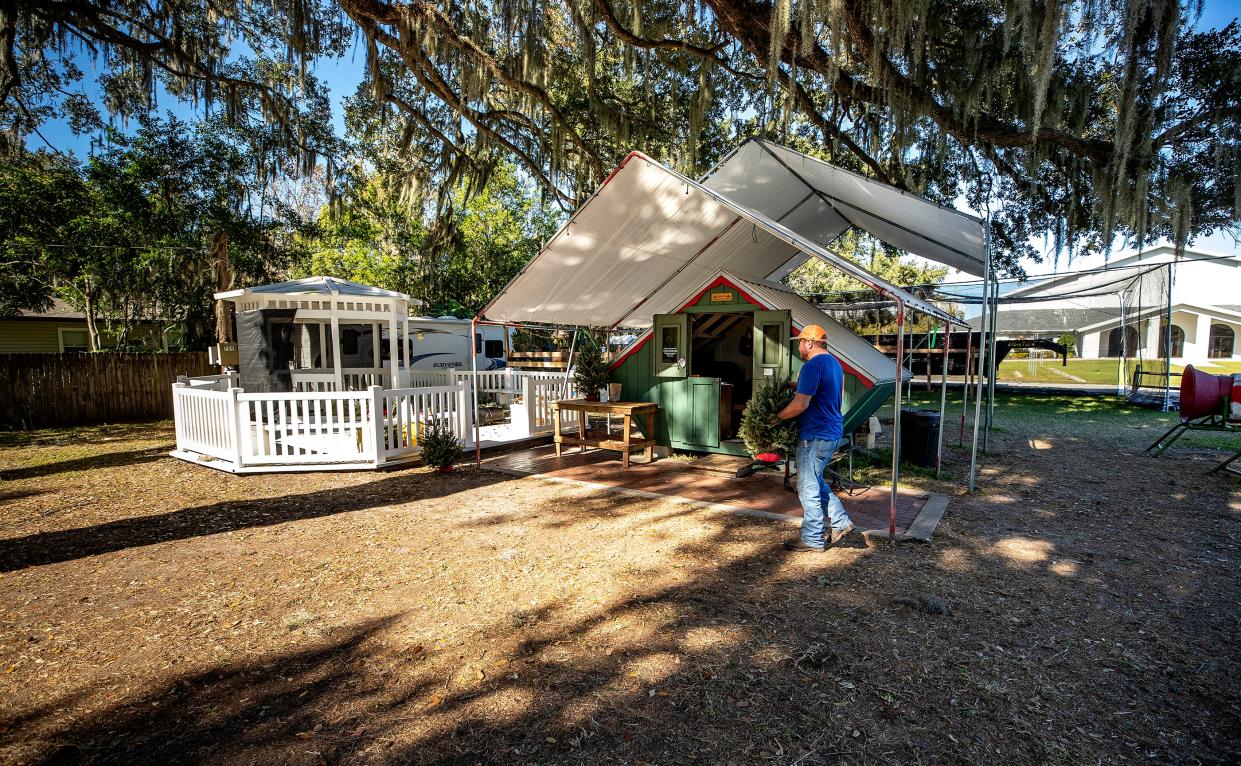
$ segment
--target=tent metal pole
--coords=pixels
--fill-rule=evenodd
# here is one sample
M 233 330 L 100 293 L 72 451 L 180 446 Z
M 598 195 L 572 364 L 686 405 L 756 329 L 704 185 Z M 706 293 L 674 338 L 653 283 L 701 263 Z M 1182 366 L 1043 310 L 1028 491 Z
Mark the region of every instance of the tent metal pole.
M 913 346 L 913 322 L 905 324 L 905 330 L 909 337 L 905 339 L 906 350 L 910 356 L 910 377 L 905 385 L 905 402 L 908 403 L 913 398 L 913 353 L 916 349 Z
M 479 403 L 477 373 L 477 332 L 478 318 L 471 318 L 469 346 L 470 350 L 472 405 L 473 410 L 472 417 L 474 428 L 474 433 L 476 468 L 481 468 L 481 445 L 478 409 Z
M 979 428 L 983 412 L 981 408 L 983 392 L 982 373 L 985 368 L 987 345 L 988 296 L 991 284 L 990 273 L 991 260 L 989 245 L 985 249 L 983 288 L 983 312 L 981 316 L 981 322 L 982 334 L 980 339 L 978 373 L 976 377 L 975 407 L 969 481 L 969 492 L 976 492 L 977 463 Z M 989 226 L 987 232 L 989 237 Z
M 573 369 L 573 352 L 577 347 L 577 330 L 582 328 L 573 328 L 573 336 L 572 340 L 568 341 L 568 360 L 565 364 L 565 385 L 561 386 L 562 396 L 568 396 L 568 375 Z
M 1173 259 L 1168 265 L 1167 284 L 1167 290 L 1165 348 L 1165 381 L 1163 411 L 1167 412 L 1172 410 L 1171 402 L 1170 389 L 1172 338 L 1172 293 L 1173 269 L 1175 258 L 1175 253 Z
M 1123 289 L 1119 294 L 1120 320 L 1120 350 L 1117 374 L 1117 395 L 1123 397 L 1125 393 L 1125 381 L 1127 369 L 1127 352 L 1128 348 L 1125 315 L 1126 308 L 1125 303 L 1125 295 Z
M 973 331 L 971 327 L 967 332 L 966 345 L 966 362 L 963 377 L 963 401 L 958 444 L 959 448 L 964 446 L 964 437 L 969 401 L 970 388 L 973 380 L 972 373 L 973 351 Z
M 998 295 L 999 285 L 993 270 L 992 275 L 993 280 L 991 295 L 990 332 L 988 348 L 987 406 L 984 428 L 984 452 L 989 450 L 989 438 L 994 412 L 994 398 L 997 369 L 996 352 L 996 343 L 998 319 Z
M 936 461 L 936 479 L 940 477 L 942 465 L 943 432 L 945 424 L 946 394 L 948 371 L 948 357 L 950 346 L 951 333 L 945 331 L 941 370 L 941 394 L 939 428 L 937 434 Z M 930 373 L 930 357 L 928 353 L 928 376 Z
M 896 299 L 897 309 L 897 346 L 896 355 L 898 363 L 896 367 L 896 384 L 893 411 L 892 479 L 889 509 L 889 541 L 895 540 L 896 509 L 900 467 L 900 445 L 901 411 L 902 407 L 901 392 L 903 369 L 903 359 L 905 308 L 904 302 L 898 297 L 892 296 Z

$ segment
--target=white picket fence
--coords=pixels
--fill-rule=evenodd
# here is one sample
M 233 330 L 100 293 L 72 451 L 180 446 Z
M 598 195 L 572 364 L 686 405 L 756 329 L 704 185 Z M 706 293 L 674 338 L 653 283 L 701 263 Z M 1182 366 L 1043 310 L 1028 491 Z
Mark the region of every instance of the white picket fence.
M 233 395 L 228 392 L 215 391 L 206 386 L 192 387 L 184 383 L 175 383 L 173 392 L 174 420 L 178 451 L 192 452 L 224 460 L 232 460 L 235 453 L 237 420 L 233 408 Z
M 513 405 L 512 416 L 514 423 L 521 417 L 526 425 L 525 432 L 531 436 L 551 433 L 554 427 L 553 412 L 553 403 L 561 399 L 575 398 L 577 394 L 571 377 L 567 382 L 562 375 L 552 377 L 528 377 L 523 380 L 521 403 Z
M 395 389 L 372 386 L 362 392 L 330 392 L 246 393 L 235 387 L 223 393 L 181 383 L 173 384 L 174 416 L 179 456 L 197 460 L 205 456 L 229 463 L 233 471 L 273 469 L 279 467 L 377 467 L 417 456 L 417 441 L 431 422 L 447 424 L 465 447 L 473 447 L 473 414 L 469 386 L 463 382 L 447 386 Z
M 509 439 L 550 434 L 553 429 L 553 402 L 577 396 L 571 378 L 557 372 L 531 372 L 507 369 L 477 373 L 453 371 L 401 371 L 402 388 L 388 389 L 376 384 L 359 391 L 335 391 L 331 381 L 314 379 L 321 371 L 297 373 L 303 388 L 287 393 L 247 393 L 236 387 L 236 374 L 185 379 L 173 387 L 178 456 L 196 460 L 204 456 L 229 463 L 233 471 L 336 467 L 376 467 L 417 457 L 419 441 L 433 422 L 448 425 L 466 449 L 474 447 L 473 381 L 478 381 L 479 393 L 511 396 Z M 385 370 L 348 370 L 381 381 Z M 365 381 L 366 377 L 357 377 L 346 384 Z
M 480 394 L 506 394 L 519 395 L 523 393 L 524 381 L 532 379 L 537 380 L 564 380 L 565 376 L 563 372 L 526 371 L 508 368 L 497 370 L 477 372 Z M 402 371 L 403 382 L 409 387 L 436 386 L 448 385 L 462 381 L 469 382 L 474 378 L 474 372 L 453 370 L 443 371 L 417 371 Z
M 292 389 L 297 392 L 327 392 L 336 391 L 336 377 L 333 369 L 302 369 L 291 371 Z M 371 386 L 387 387 L 390 376 L 388 368 L 342 368 L 343 390 L 348 391 L 365 391 Z
M 238 385 L 239 376 L 235 371 L 224 374 L 186 377 L 187 376 L 178 376 L 178 381 L 200 390 L 225 392 Z

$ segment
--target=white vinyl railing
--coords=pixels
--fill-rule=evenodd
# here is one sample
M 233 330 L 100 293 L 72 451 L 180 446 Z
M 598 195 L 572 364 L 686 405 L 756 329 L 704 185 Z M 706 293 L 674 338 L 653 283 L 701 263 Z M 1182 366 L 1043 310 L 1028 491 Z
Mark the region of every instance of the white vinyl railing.
M 226 392 L 210 391 L 183 383 L 174 384 L 173 399 L 178 451 L 197 454 L 231 462 L 236 469 L 248 467 L 301 466 L 340 464 L 377 466 L 416 455 L 418 440 L 430 423 L 447 423 L 465 447 L 473 447 L 473 418 L 468 385 L 464 382 L 450 386 L 386 390 L 375 385 L 362 392 L 330 392 L 246 393 L 235 387 Z
M 554 377 L 526 377 L 523 382 L 522 399 L 524 407 L 520 408 L 526 419 L 526 432 L 531 436 L 551 432 L 554 426 L 553 413 L 553 405 L 557 400 L 574 398 L 577 394 L 571 377 L 567 382 L 562 374 Z M 515 410 L 514 418 L 518 417 Z
M 376 462 L 373 434 L 374 402 L 368 392 L 305 392 L 244 394 L 238 391 L 236 398 L 241 438 L 237 457 L 239 465 L 296 465 L 336 463 Z
M 455 385 L 391 390 L 383 392 L 383 422 L 377 434 L 377 443 L 381 445 L 386 458 L 401 457 L 417 452 L 418 443 L 433 424 L 449 428 L 465 447 L 473 446 L 473 427 L 471 393 L 465 381 Z
M 292 387 L 295 392 L 321 392 L 336 391 L 336 376 L 333 369 L 316 368 L 291 370 Z M 343 391 L 365 391 L 371 386 L 387 387 L 390 376 L 388 368 L 342 368 Z
M 235 452 L 237 423 L 233 410 L 235 396 L 231 393 L 214 391 L 204 387 L 194 387 L 178 382 L 174 387 L 174 421 L 178 448 L 225 460 L 234 460 Z
M 215 375 L 189 376 L 178 376 L 178 381 L 196 389 L 222 392 L 226 392 L 231 388 L 237 386 L 239 377 L 237 372 L 230 372 L 225 374 Z
M 506 368 L 501 370 L 481 371 L 477 373 L 480 394 L 501 394 L 522 395 L 524 390 L 524 381 L 532 379 L 537 380 L 552 380 L 563 381 L 566 375 L 562 372 L 528 371 Z M 474 377 L 474 373 L 467 371 L 423 371 L 419 370 L 401 374 L 410 387 L 444 386 L 462 382 L 469 383 Z

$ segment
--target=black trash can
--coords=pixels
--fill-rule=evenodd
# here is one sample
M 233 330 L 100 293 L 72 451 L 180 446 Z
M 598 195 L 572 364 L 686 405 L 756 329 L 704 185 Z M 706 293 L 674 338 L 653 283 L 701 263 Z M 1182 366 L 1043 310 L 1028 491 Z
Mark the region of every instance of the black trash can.
M 901 434 L 900 438 L 902 462 L 925 468 L 934 468 L 940 428 L 940 412 L 908 409 L 901 409 Z

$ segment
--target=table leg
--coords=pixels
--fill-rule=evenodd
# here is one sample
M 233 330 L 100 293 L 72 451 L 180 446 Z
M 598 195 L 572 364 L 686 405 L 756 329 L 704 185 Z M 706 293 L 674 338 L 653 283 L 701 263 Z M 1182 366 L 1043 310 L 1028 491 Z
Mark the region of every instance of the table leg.
M 623 468 L 626 469 L 629 467 L 630 454 L 631 432 L 632 419 L 630 414 L 623 415 L 623 456 L 622 460 Z
M 653 448 L 652 444 L 655 431 L 655 411 L 649 411 L 646 416 L 647 424 L 647 429 L 644 435 L 648 442 L 648 445 L 644 451 L 644 456 L 648 463 L 653 461 Z
M 578 412 L 579 418 L 579 450 L 584 453 L 586 450 L 586 430 L 588 423 L 588 413 L 584 411 Z
M 562 443 L 563 437 L 561 427 L 561 420 L 560 409 L 554 406 L 553 410 L 554 432 L 554 437 L 556 457 L 560 458 L 562 454 Z M 528 406 L 534 407 L 533 401 Z

